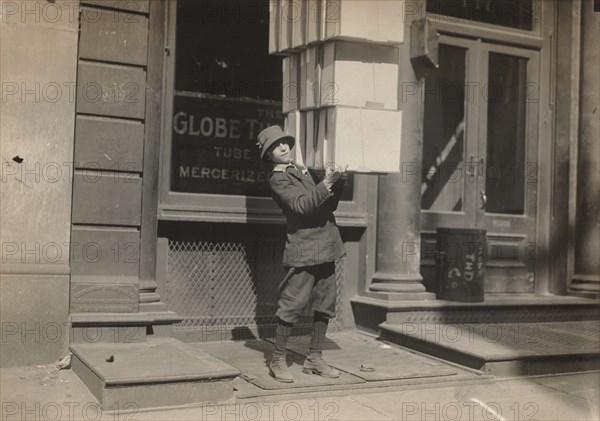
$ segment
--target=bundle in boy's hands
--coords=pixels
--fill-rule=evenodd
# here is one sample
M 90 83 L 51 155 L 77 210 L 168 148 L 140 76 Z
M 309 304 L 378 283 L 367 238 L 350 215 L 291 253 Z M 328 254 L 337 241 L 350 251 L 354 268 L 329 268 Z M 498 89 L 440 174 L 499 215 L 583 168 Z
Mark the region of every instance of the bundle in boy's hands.
M 371 173 L 381 173 L 400 172 L 401 111 L 394 111 L 336 106 L 306 111 L 290 111 L 286 118 L 286 132 L 297 138 L 294 152 L 296 161 L 301 163 L 312 169 L 322 170 L 329 164 L 333 164 L 338 168 L 346 168 L 348 172 Z
M 328 108 L 327 121 L 327 136 L 331 147 L 329 153 L 335 163 L 347 165 L 349 170 L 368 173 L 373 172 L 387 173 L 400 171 L 401 121 L 402 113 L 398 111 L 391 111 L 376 109 L 338 107 Z

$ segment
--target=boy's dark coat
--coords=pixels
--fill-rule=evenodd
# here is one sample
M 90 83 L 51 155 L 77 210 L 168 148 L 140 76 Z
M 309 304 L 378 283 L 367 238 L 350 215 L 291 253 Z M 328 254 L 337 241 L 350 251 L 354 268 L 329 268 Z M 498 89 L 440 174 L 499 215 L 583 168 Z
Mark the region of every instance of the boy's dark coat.
M 288 166 L 284 171 L 273 171 L 269 180 L 273 198 L 282 210 L 287 222 L 287 238 L 283 261 L 284 267 L 298 267 L 309 266 L 337 260 L 346 254 L 340 234 L 333 213 L 337 207 L 343 187 L 343 180 L 336 182 L 331 193 L 321 181 L 316 185 L 310 173 L 304 174 L 294 166 Z

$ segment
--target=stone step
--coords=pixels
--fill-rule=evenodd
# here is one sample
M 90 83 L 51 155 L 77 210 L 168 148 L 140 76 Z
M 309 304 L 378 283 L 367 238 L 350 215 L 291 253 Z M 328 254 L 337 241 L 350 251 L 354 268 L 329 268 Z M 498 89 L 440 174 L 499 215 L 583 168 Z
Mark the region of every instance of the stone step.
M 117 343 L 75 344 L 70 346 L 72 353 L 72 369 L 79 376 L 99 402 L 103 409 L 126 408 L 132 409 L 207 403 L 224 402 L 233 399 L 233 380 L 240 374 L 239 370 L 208 354 L 175 339 L 157 339 L 142 343 Z
M 465 323 L 461 324 L 441 323 L 384 323 L 380 324 L 381 338 L 409 348 L 494 375 L 501 376 L 532 375 L 600 369 L 600 326 L 597 321 L 588 321 L 509 323 Z
M 102 343 L 141 343 L 146 341 L 148 336 L 168 336 L 172 325 L 181 321 L 182 317 L 171 311 L 147 311 L 136 313 L 75 313 L 70 316 L 71 327 L 70 332 L 70 343 L 79 344 Z
M 486 294 L 484 302 L 473 303 L 442 300 L 401 301 L 390 297 L 386 299 L 378 299 L 376 294 L 371 293 L 366 296 L 356 297 L 351 300 L 358 329 L 373 334 L 379 334 L 379 325 L 384 322 L 393 324 L 406 323 L 522 323 L 545 322 L 600 320 L 600 300 L 571 296 L 564 296 L 533 294 Z

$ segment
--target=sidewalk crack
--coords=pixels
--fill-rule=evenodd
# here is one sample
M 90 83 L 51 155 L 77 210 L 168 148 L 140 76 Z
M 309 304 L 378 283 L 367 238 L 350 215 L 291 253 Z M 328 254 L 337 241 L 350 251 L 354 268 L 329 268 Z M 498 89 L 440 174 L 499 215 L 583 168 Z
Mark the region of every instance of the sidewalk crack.
M 573 397 L 577 399 L 582 400 L 585 402 L 589 402 L 589 400 L 580 396 L 571 393 L 554 387 L 552 386 L 537 382 L 538 381 L 533 380 L 534 382 L 535 383 L 545 388 L 553 390 L 561 393 L 562 394 Z
M 392 420 L 394 419 L 389 416 L 389 415 L 383 412 L 372 406 L 353 398 L 350 396 L 346 396 L 346 400 L 347 399 L 354 402 L 371 409 L 377 413 L 377 414 L 381 415 L 387 419 Z

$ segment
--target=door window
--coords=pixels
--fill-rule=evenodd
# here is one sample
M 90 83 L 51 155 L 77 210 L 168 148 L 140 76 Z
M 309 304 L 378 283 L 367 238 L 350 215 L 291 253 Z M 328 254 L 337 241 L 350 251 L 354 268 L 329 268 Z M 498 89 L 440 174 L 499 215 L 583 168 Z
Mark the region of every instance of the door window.
M 487 141 L 485 190 L 486 200 L 485 210 L 489 213 L 523 214 L 525 207 L 525 148 L 526 126 L 527 66 L 527 59 L 504 54 L 489 52 L 489 72 L 486 92 L 487 100 Z
M 464 166 L 465 102 L 466 50 L 455 46 L 441 45 L 439 51 L 439 57 L 440 69 L 432 72 L 426 80 L 425 91 L 424 140 L 421 197 L 421 208 L 425 210 L 450 211 L 462 211 L 464 202 L 464 187 L 462 172 Z

